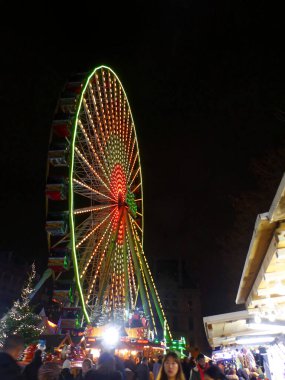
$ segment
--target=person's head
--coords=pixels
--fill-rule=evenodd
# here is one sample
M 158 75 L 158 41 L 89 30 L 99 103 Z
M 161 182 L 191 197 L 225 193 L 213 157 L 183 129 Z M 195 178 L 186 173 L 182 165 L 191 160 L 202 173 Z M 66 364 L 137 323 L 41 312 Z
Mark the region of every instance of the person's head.
M 87 358 L 83 360 L 82 365 L 82 373 L 85 374 L 92 368 L 92 363 L 91 359 Z
M 16 360 L 20 355 L 22 352 L 24 348 L 24 341 L 22 337 L 17 335 L 13 335 L 9 336 L 5 339 L 3 347 L 3 351 L 7 353 L 11 356 Z
M 204 368 L 206 363 L 205 361 L 205 357 L 201 352 L 199 355 L 198 353 L 197 360 L 196 358 L 198 365 L 199 363 L 200 367 Z
M 98 371 L 103 373 L 107 373 L 114 372 L 115 370 L 115 361 L 114 356 L 107 352 L 105 352 L 101 354 L 98 360 Z
M 145 365 L 148 365 L 148 359 L 145 357 L 143 357 L 141 363 Z
M 58 380 L 60 373 L 60 369 L 57 363 L 51 362 L 46 362 L 39 368 L 38 375 L 38 379 L 41 380 Z
M 70 370 L 71 366 L 71 361 L 68 359 L 67 359 L 63 362 L 62 369 L 66 369 Z
M 219 367 L 215 365 L 212 365 L 205 371 L 204 375 L 204 379 L 207 380 L 226 380 L 226 378 L 225 376 Z
M 34 354 L 33 361 L 37 363 L 42 363 L 42 352 L 39 348 L 38 350 L 36 350 Z
M 168 380 L 172 379 L 179 380 L 185 380 L 185 379 L 181 365 L 179 358 L 177 354 L 173 352 L 169 352 L 164 358 L 163 362 L 158 375 L 157 380 Z

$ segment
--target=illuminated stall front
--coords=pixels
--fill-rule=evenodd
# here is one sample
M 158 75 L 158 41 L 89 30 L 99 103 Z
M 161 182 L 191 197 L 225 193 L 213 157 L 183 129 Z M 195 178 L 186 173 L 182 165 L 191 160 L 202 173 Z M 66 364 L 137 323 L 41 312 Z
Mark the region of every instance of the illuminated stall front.
M 235 303 L 245 305 L 244 311 L 216 316 L 204 317 L 204 324 L 207 337 L 210 344 L 213 348 L 219 346 L 227 347 L 237 345 L 267 345 L 267 356 L 266 361 L 268 365 L 267 376 L 273 380 L 285 377 L 285 347 L 284 343 L 285 325 L 285 176 L 284 174 L 269 211 L 258 215 L 256 221 L 245 263 Z

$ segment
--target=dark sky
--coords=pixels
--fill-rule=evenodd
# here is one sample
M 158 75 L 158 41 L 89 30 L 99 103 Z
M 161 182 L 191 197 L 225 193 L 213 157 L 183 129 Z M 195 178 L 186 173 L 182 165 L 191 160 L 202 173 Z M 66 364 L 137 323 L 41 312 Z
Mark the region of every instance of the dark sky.
M 17 256 L 32 260 L 35 256 L 39 266 L 43 269 L 47 260 L 44 193 L 49 131 L 55 107 L 63 85 L 73 73 L 87 71 L 101 64 L 110 65 L 119 76 L 127 92 L 136 124 L 143 170 L 145 205 L 145 251 L 149 258 L 180 256 L 188 260 L 191 276 L 201 285 L 204 315 L 234 310 L 234 300 L 246 252 L 243 247 L 248 246 L 256 215 L 249 211 L 250 229 L 244 232 L 244 240 L 237 262 L 227 258 L 218 243 L 225 235 L 231 236 L 236 216 L 231 199 L 257 187 L 249 167 L 253 159 L 262 159 L 266 153 L 278 148 L 285 137 L 285 125 L 276 115 L 285 108 L 285 71 L 284 30 L 278 9 L 269 9 L 257 2 L 220 2 L 216 7 L 212 1 L 165 1 L 161 9 L 142 8 L 142 2 L 137 2 L 138 8 L 129 15 L 122 9 L 106 9 L 102 12 L 74 9 L 62 14 L 50 8 L 47 13 L 47 22 L 40 17 L 2 25 L 1 40 L 1 94 L 1 186 L 0 191 L 1 227 L 0 250 L 13 250 Z M 276 189 L 272 187 L 272 194 L 260 206 L 259 212 L 267 211 Z M 227 267 L 236 267 L 235 276 L 231 279 L 224 277 Z

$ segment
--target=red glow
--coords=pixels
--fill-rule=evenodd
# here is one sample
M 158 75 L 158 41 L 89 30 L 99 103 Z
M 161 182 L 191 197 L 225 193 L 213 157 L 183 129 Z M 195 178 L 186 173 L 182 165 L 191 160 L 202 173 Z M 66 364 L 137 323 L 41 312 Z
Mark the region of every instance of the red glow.
M 119 230 L 118 231 L 118 236 L 117 240 L 118 244 L 122 245 L 124 241 L 125 227 L 125 217 L 124 212 L 121 216 L 122 209 L 121 208 L 126 206 L 126 196 L 127 192 L 126 183 L 126 176 L 122 167 L 120 164 L 116 164 L 111 174 L 110 187 L 113 195 L 117 201 L 118 206 L 115 212 L 115 217 L 113 226 L 115 231 Z

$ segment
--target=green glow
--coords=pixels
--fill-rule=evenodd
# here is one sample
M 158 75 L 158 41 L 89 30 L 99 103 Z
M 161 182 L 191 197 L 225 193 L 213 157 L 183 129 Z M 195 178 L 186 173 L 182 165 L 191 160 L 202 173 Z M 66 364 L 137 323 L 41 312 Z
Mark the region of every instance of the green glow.
M 81 108 L 84 94 L 89 83 L 91 79 L 95 74 L 98 70 L 105 69 L 110 71 L 114 75 L 116 79 L 119 83 L 125 96 L 127 104 L 131 117 L 132 124 L 135 138 L 136 145 L 138 153 L 138 159 L 140 167 L 141 166 L 137 136 L 132 113 L 126 93 L 122 84 L 120 80 L 112 69 L 107 66 L 101 65 L 93 70 L 86 79 L 81 93 L 79 99 L 74 120 L 72 127 L 72 137 L 70 147 L 70 157 L 69 180 L 69 212 L 70 234 L 70 238 L 72 257 L 74 267 L 75 279 L 84 315 L 87 321 L 90 322 L 90 318 L 86 309 L 83 292 L 81 286 L 77 259 L 75 238 L 74 217 L 74 207 L 73 184 L 74 158 L 75 140 L 77 133 L 77 129 L 79 113 Z M 143 216 L 143 197 L 142 176 L 142 172 L 140 169 L 141 196 L 142 200 L 141 212 Z M 144 228 L 144 221 L 142 215 L 142 232 Z M 142 234 L 142 245 L 143 243 L 143 232 Z
M 135 197 L 133 193 L 128 189 L 126 200 L 127 205 L 128 205 L 130 210 L 133 217 L 136 218 L 137 209 L 137 205 L 135 201 Z

